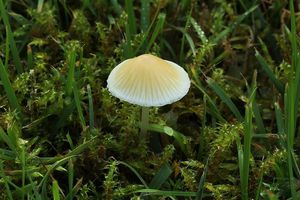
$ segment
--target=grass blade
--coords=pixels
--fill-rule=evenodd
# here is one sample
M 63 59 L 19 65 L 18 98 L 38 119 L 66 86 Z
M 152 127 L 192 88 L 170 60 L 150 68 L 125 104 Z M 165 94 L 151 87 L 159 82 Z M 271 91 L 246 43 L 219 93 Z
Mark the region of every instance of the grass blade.
M 245 12 L 245 13 L 238 17 L 236 21 L 234 22 L 228 27 L 220 33 L 212 38 L 211 40 L 214 44 L 218 44 L 220 41 L 220 40 L 224 38 L 238 26 L 242 21 L 258 7 L 257 5 L 256 5 L 252 7 Z
M 21 108 L 18 102 L 17 98 L 13 89 L 11 83 L 9 79 L 8 72 L 7 74 L 6 68 L 3 64 L 1 58 L 0 60 L 0 78 L 4 87 L 4 89 L 7 95 L 10 105 L 12 109 L 17 111 L 19 115 L 20 113 L 21 115 Z
M 83 130 L 85 130 L 86 126 L 86 124 L 85 120 L 81 106 L 80 94 L 75 81 L 74 83 L 73 81 L 73 90 L 74 98 L 77 110 L 79 117 L 80 122 Z
M 148 130 L 157 132 L 166 134 L 167 135 L 172 137 L 176 140 L 180 147 L 183 152 L 186 153 L 187 147 L 187 141 L 188 141 L 186 137 L 182 134 L 178 132 L 167 126 L 163 126 L 158 124 L 150 124 Z
M 119 16 L 122 14 L 122 8 L 118 2 L 118 0 L 111 0 L 110 2 L 112 5 L 112 7 L 115 13 Z
M 243 118 L 238 109 L 227 94 L 225 92 L 213 79 L 209 78 L 207 80 L 208 85 L 214 90 L 214 92 L 218 94 L 218 95 L 222 100 L 229 108 L 238 120 L 238 121 L 242 122 L 243 120 Z
M 284 121 L 283 114 L 280 107 L 278 102 L 275 102 L 274 106 L 275 108 L 275 115 L 276 119 L 277 131 L 280 136 L 280 143 L 283 149 L 284 148 L 285 150 L 286 146 L 286 140 L 283 138 L 285 138 L 284 134 L 285 136 Z
M 141 30 L 144 32 L 146 32 L 148 28 L 150 20 L 150 1 L 148 0 L 141 0 Z
M 249 169 L 250 161 L 251 147 L 251 143 L 253 136 L 253 103 L 255 98 L 256 90 L 256 73 L 254 73 L 253 78 L 253 80 L 248 100 L 246 107 L 244 125 L 245 134 L 244 135 L 244 140 L 243 149 L 241 152 L 242 157 L 242 161 L 238 160 L 243 164 L 239 163 L 240 169 L 241 188 L 242 198 L 244 200 L 248 200 L 249 198 L 248 192 L 249 178 Z
M 59 190 L 59 186 L 57 181 L 55 179 L 52 183 L 52 190 L 53 200 L 60 200 Z
M 73 188 L 68 194 L 65 199 L 69 200 L 69 199 L 77 194 L 77 193 L 81 188 L 83 180 L 83 178 L 80 178 L 77 182 Z
M 10 47 L 12 54 L 13 59 L 16 67 L 16 69 L 19 74 L 23 72 L 23 71 L 19 54 L 14 38 L 13 33 L 11 28 L 7 11 L 5 8 L 4 3 L 3 5 L 3 0 L 0 0 L 0 10 L 1 16 L 5 26 L 6 26 L 7 30 L 7 36 L 9 40 Z
M 87 88 L 88 95 L 89 109 L 89 124 L 90 128 L 94 128 L 94 113 L 93 102 L 93 98 L 90 85 L 88 83 Z
M 132 167 L 128 164 L 122 161 L 118 161 L 118 164 L 121 164 L 129 168 L 136 176 L 146 188 L 149 188 L 146 182 L 145 181 L 137 171 Z
M 126 12 L 128 16 L 128 26 L 130 35 L 128 36 L 131 36 L 127 39 L 131 40 L 133 35 L 137 33 L 136 22 L 136 18 L 134 13 L 133 0 L 125 0 L 125 6 Z
M 300 59 L 298 55 L 299 54 L 298 50 L 296 36 L 297 38 L 296 31 L 296 23 L 294 7 L 294 1 L 290 0 L 289 2 L 291 17 L 291 33 L 290 39 L 291 37 L 292 53 L 292 66 L 293 72 L 291 76 L 287 85 L 286 90 L 284 97 L 285 109 L 285 115 L 287 116 L 285 122 L 285 131 L 287 135 L 287 151 L 288 157 L 287 157 L 289 181 L 291 194 L 293 199 L 296 199 L 296 185 L 294 177 L 293 165 L 295 164 L 293 161 L 294 148 L 293 148 L 296 129 L 297 115 L 297 110 L 299 103 L 299 91 L 298 87 L 300 79 L 300 71 L 298 65 L 300 63 Z
M 199 81 L 199 84 L 192 80 L 192 82 L 195 86 L 197 88 L 202 92 L 208 102 L 210 108 L 211 109 L 207 111 L 211 114 L 211 115 L 217 119 L 222 122 L 226 122 L 226 121 L 222 116 L 222 115 L 214 102 L 206 92 L 201 83 Z
M 256 57 L 256 58 L 268 76 L 279 92 L 283 94 L 284 92 L 284 85 L 278 80 L 277 79 L 272 71 L 265 60 L 257 50 L 256 51 L 255 55 Z
M 0 137 L 2 141 L 4 141 L 9 148 L 11 150 L 15 153 L 17 153 L 16 150 L 16 146 L 14 142 L 10 140 L 12 139 L 8 136 L 8 133 L 7 135 L 1 127 L 0 126 Z
M 70 194 L 68 198 L 65 199 L 72 200 L 73 198 L 72 191 L 73 187 L 74 177 L 74 164 L 72 159 L 71 158 L 68 162 L 68 188 L 69 194 Z
M 41 187 L 42 189 L 42 194 L 45 194 L 43 195 L 45 198 L 47 191 L 46 193 L 46 189 L 47 185 L 46 184 L 49 178 L 51 173 L 58 167 L 62 166 L 64 164 L 69 160 L 73 158 L 75 156 L 68 156 L 66 157 L 65 157 L 57 161 L 53 164 L 50 167 L 39 184 L 37 187 L 40 189 Z
M 169 165 L 168 164 L 164 164 L 156 174 L 151 181 L 149 185 L 150 188 L 153 189 L 159 189 L 163 183 L 167 180 L 172 173 L 173 172 Z
M 255 100 L 253 102 L 253 109 L 255 121 L 256 125 L 257 125 L 258 133 L 262 134 L 266 134 L 266 130 L 264 125 L 262 117 L 260 113 L 259 107 Z
M 149 41 L 147 45 L 145 53 L 146 52 L 148 52 L 152 46 L 160 32 L 162 31 L 165 21 L 166 16 L 165 13 L 161 13 L 160 15 L 159 13 L 158 20 L 155 27 L 154 28 L 153 32 Z
M 245 126 L 244 144 L 243 155 L 242 175 L 241 178 L 241 184 L 242 198 L 243 200 L 247 200 L 248 198 L 248 189 L 249 169 L 249 165 L 251 150 L 251 142 L 253 133 L 252 120 L 252 107 L 251 103 L 247 105 L 246 106 Z
M 206 164 L 204 170 L 200 179 L 200 180 L 197 193 L 196 200 L 202 200 L 203 196 L 204 186 L 205 181 L 208 170 L 209 157 L 206 162 Z

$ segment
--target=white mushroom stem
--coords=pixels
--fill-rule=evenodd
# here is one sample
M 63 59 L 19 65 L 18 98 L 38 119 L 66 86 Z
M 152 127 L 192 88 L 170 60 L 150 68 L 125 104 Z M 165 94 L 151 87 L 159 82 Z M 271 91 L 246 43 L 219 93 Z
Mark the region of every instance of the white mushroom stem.
M 141 123 L 141 137 L 144 138 L 146 137 L 144 136 L 146 136 L 149 124 L 149 107 L 142 107 Z

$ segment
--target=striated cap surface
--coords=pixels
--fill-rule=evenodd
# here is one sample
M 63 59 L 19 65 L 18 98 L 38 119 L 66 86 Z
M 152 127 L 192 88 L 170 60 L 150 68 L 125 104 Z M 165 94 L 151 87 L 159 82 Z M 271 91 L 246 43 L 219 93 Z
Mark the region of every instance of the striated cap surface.
M 157 57 L 149 54 L 145 54 L 124 61 L 115 67 L 110 74 L 107 81 L 107 86 L 112 95 L 130 103 L 146 107 L 157 106 L 162 106 L 177 101 L 187 94 L 190 86 L 190 79 L 184 69 L 175 63 Z

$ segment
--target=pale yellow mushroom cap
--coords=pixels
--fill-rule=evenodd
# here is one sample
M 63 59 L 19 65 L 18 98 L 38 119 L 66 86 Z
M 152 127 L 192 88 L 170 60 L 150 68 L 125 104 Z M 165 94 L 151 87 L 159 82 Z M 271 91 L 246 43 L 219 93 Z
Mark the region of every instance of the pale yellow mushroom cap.
M 115 67 L 110 74 L 107 81 L 108 85 L 107 86 L 112 95 L 130 103 L 146 107 L 157 106 L 162 106 L 177 101 L 187 94 L 190 86 L 190 79 L 184 69 L 175 63 L 157 57 L 149 54 L 145 54 L 124 61 Z

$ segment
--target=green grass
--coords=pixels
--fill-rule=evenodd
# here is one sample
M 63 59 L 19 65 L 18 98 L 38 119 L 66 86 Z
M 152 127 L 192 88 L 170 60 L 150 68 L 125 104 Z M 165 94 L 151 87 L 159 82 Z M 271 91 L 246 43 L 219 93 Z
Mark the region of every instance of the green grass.
M 293 1 L 208 1 L 154 1 L 146 0 L 60 1 L 56 0 L 22 1 L 0 0 L 0 199 L 64 200 L 105 199 L 143 199 L 147 200 L 162 199 L 232 200 L 237 199 L 299 199 L 300 193 L 297 180 L 300 176 L 299 163 L 299 118 L 300 85 L 299 26 L 299 6 Z M 150 53 L 179 64 L 187 71 L 191 80 L 191 88 L 184 98 L 173 104 L 157 108 L 144 109 L 144 123 L 140 123 L 141 108 L 119 100 L 108 93 L 106 80 L 111 70 L 122 61 L 145 53 Z

